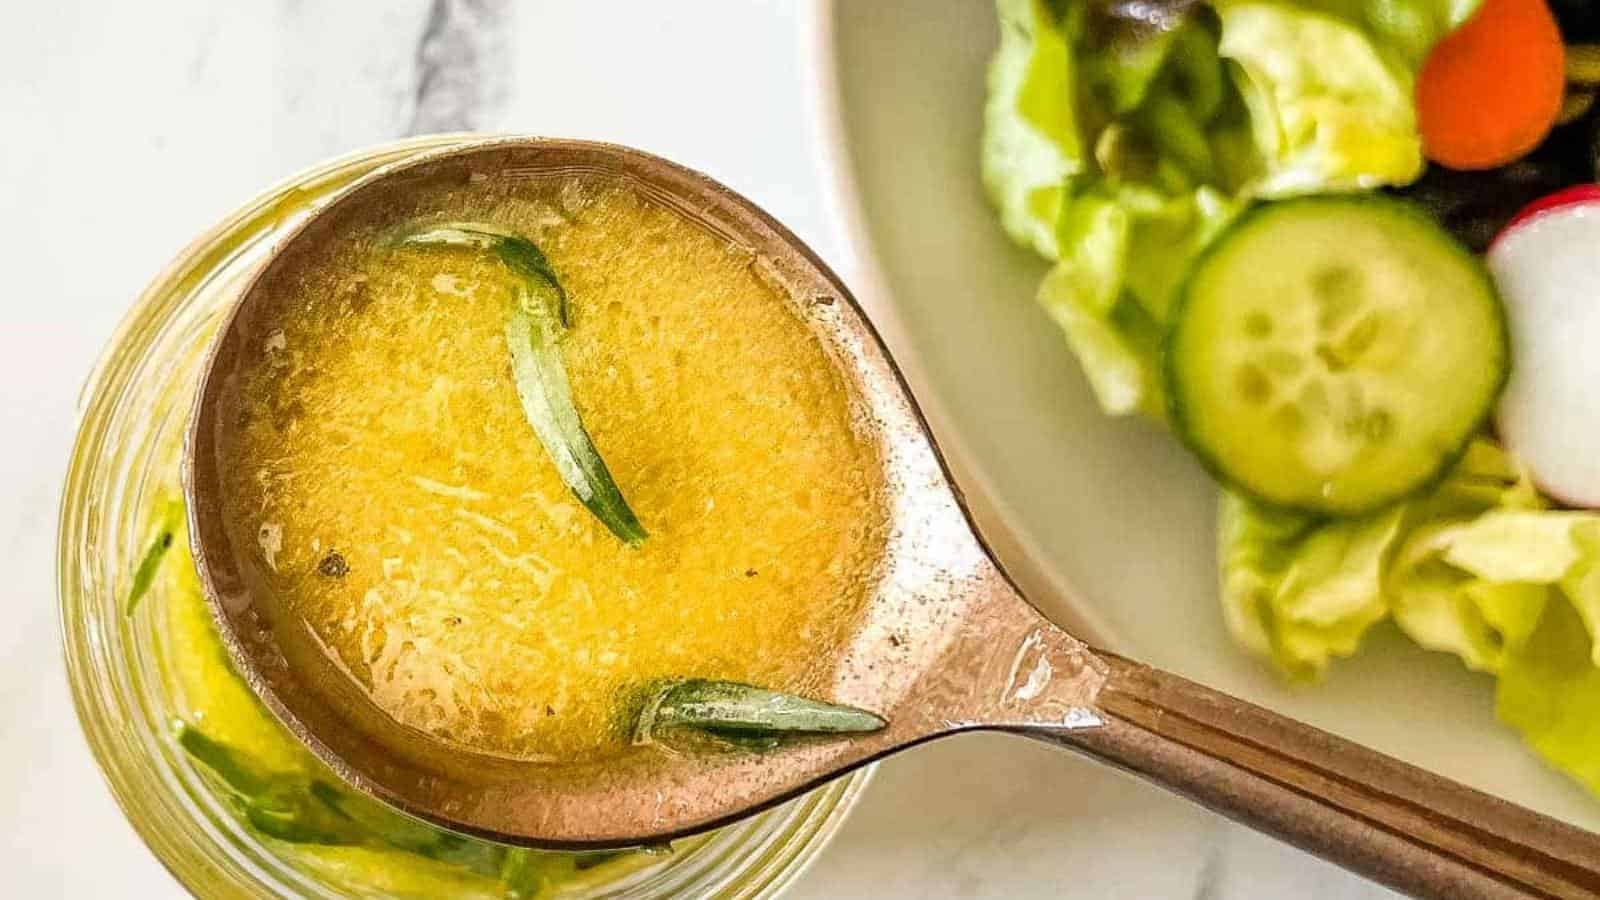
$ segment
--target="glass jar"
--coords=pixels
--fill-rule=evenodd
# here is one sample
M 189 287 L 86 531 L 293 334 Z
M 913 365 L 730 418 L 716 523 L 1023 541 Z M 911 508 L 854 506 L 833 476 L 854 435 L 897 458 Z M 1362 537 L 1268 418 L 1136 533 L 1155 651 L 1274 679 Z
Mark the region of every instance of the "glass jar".
M 196 378 L 210 337 L 248 275 L 285 230 L 348 183 L 381 165 L 464 139 L 460 136 L 429 136 L 362 151 L 307 170 L 259 196 L 192 243 L 147 288 L 120 326 L 89 379 L 80 401 L 81 420 L 63 497 L 58 547 L 59 593 L 66 661 L 77 711 L 89 744 L 124 813 L 158 858 L 191 892 L 204 898 L 390 896 L 396 888 L 375 877 L 377 871 L 312 865 L 290 845 L 264 837 L 241 821 L 214 777 L 208 777 L 171 738 L 168 723 L 183 713 L 173 674 L 186 664 L 163 611 L 176 599 L 158 583 L 129 615 L 125 607 L 159 507 L 177 490 L 177 463 Z M 559 898 L 770 897 L 784 889 L 823 847 L 851 808 L 869 776 L 863 771 L 768 812 L 657 854 L 633 853 L 585 870 L 553 891 Z

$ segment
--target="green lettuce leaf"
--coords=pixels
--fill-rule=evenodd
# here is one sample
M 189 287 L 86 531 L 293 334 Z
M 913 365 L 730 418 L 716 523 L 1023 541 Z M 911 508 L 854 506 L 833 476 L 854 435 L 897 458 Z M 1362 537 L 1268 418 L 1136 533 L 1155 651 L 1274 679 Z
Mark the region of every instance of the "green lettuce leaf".
M 1338 18 L 1357 25 L 1367 32 L 1385 52 L 1414 72 L 1419 70 L 1432 46 L 1449 32 L 1463 23 L 1481 7 L 1482 0 L 1248 0 L 1248 2 L 1268 2 Z
M 1525 639 L 1530 626 L 1536 624 L 1545 606 L 1548 590 L 1538 585 L 1514 584 L 1500 585 L 1462 577 L 1455 573 L 1437 569 L 1410 579 L 1394 610 L 1395 620 L 1402 630 L 1423 648 L 1457 654 L 1469 669 L 1493 673 L 1502 669 L 1508 640 Z
M 1594 664 L 1596 642 L 1593 631 L 1571 604 L 1550 602 L 1530 639 L 1507 654 L 1497 682 L 1496 707 L 1498 717 L 1521 734 L 1526 743 L 1550 764 L 1578 780 L 1591 791 L 1600 794 L 1600 668 Z
M 1384 561 L 1399 532 L 1403 512 L 1397 509 L 1367 518 L 1321 521 L 1266 509 L 1229 492 L 1223 493 L 1219 514 L 1219 551 L 1222 575 L 1221 593 L 1225 620 L 1234 637 L 1248 648 L 1272 660 L 1289 678 L 1312 681 L 1323 674 L 1332 658 L 1353 655 L 1365 631 L 1388 613 L 1381 583 Z
M 1591 524 L 1578 527 L 1572 536 L 1580 551 L 1579 560 L 1563 576 L 1559 586 L 1561 590 L 1577 612 L 1584 626 L 1592 636 L 1600 634 L 1600 529 Z M 1600 641 L 1596 641 L 1592 659 L 1594 665 L 1600 668 Z
M 1531 563 L 1518 570 L 1495 570 L 1491 564 L 1462 566 L 1462 556 L 1494 556 L 1482 543 L 1496 534 L 1500 516 L 1532 516 L 1543 529 L 1547 518 L 1567 515 L 1538 511 L 1539 500 L 1524 475 L 1497 445 L 1478 439 L 1442 481 L 1426 494 L 1364 518 L 1316 519 L 1269 510 L 1225 491 L 1219 511 L 1219 549 L 1224 617 L 1233 635 L 1242 645 L 1267 658 L 1292 679 L 1309 680 L 1321 677 L 1332 658 L 1353 655 L 1367 629 L 1391 615 L 1402 630 L 1426 647 L 1457 653 L 1469 667 L 1496 671 L 1505 646 L 1530 634 L 1544 603 L 1545 588 L 1527 578 Z
M 1222 23 L 1219 54 L 1236 65 L 1237 85 L 1248 107 L 1255 143 L 1264 161 L 1265 172 L 1251 188 L 1253 195 L 1268 197 L 1334 190 L 1353 190 L 1411 183 L 1425 168 L 1413 99 L 1415 76 L 1432 45 L 1472 15 L 1478 0 L 1213 0 Z
M 1105 412 L 1165 417 L 1157 360 L 1172 301 L 1195 256 L 1253 199 L 1310 191 L 1357 189 L 1412 181 L 1423 167 L 1411 98 L 1413 73 L 1427 47 L 1464 17 L 1469 0 L 1151 0 L 1140 5 L 1093 0 L 997 0 L 1002 40 L 990 68 L 982 154 L 984 184 L 1011 238 L 1056 262 L 1037 297 L 1065 335 Z
M 1492 673 L 1500 670 L 1507 648 L 1530 635 L 1548 599 L 1548 588 L 1527 576 L 1529 567 L 1496 566 L 1484 541 L 1492 541 L 1507 516 L 1526 516 L 1533 524 L 1556 520 L 1563 514 L 1543 512 L 1544 503 L 1525 474 L 1504 451 L 1490 441 L 1476 441 L 1452 473 L 1431 495 L 1411 502 L 1409 533 L 1397 552 L 1386 583 L 1396 624 L 1423 648 L 1456 654 L 1471 669 Z
M 1018 243 L 1052 259 L 1058 255 L 1055 232 L 1064 179 L 1083 169 L 1083 150 L 1075 115 L 1074 59 L 1068 44 L 1072 23 L 1063 21 L 1044 0 L 997 0 L 1001 42 L 989 68 L 981 154 L 983 183 L 1008 234 Z
M 1134 5 L 1095 0 L 1048 4 L 999 0 L 1002 43 L 991 67 L 983 153 L 985 183 L 1010 236 L 1058 263 L 1041 286 L 1038 299 L 1064 333 L 1103 408 L 1117 415 L 1141 411 L 1159 418 L 1164 412 L 1156 363 L 1172 297 L 1192 259 L 1238 208 L 1221 184 L 1236 155 L 1220 148 L 1222 133 L 1247 134 L 1236 94 L 1229 88 L 1216 47 L 1215 23 L 1195 0 L 1160 0 Z
M 1170 53 L 1187 53 L 1189 48 L 1175 48 L 1190 32 L 1184 27 L 1200 0 L 1154 0 L 1150 2 L 1128 3 L 1123 0 L 1077 0 L 1083 11 L 1083 40 L 1080 48 L 1085 84 L 1111 117 L 1126 115 L 1139 108 L 1162 73 Z
M 1158 419 L 1165 415 L 1159 367 L 1160 348 L 1170 307 L 1187 267 L 1212 236 L 1236 214 L 1236 208 L 1220 193 L 1206 186 L 1172 198 L 1144 186 L 1069 182 L 1058 229 L 1061 258 L 1039 287 L 1038 300 L 1064 332 L 1103 410 L 1114 415 L 1140 411 Z
M 1600 514 L 1501 508 L 1460 524 L 1437 524 L 1417 531 L 1396 565 L 1396 616 L 1403 628 L 1425 647 L 1456 652 L 1470 668 L 1499 673 L 1507 657 L 1531 636 L 1555 589 L 1591 631 L 1596 625 L 1596 565 L 1600 560 Z M 1421 621 L 1410 621 L 1405 605 L 1415 601 L 1420 609 L 1435 606 Z M 1453 627 L 1458 632 L 1454 641 L 1441 639 Z M 1454 597 L 1451 607 L 1442 607 L 1446 597 Z
M 1366 629 L 1387 617 L 1422 647 L 1457 655 L 1468 668 L 1497 676 L 1496 714 L 1546 760 L 1600 795 L 1600 513 L 1548 510 L 1522 470 L 1494 442 L 1477 440 L 1443 481 L 1428 493 L 1366 518 L 1321 520 L 1274 511 L 1224 492 L 1220 513 L 1220 555 L 1224 619 L 1236 640 L 1296 680 L 1316 679 L 1333 659 L 1354 654 Z
M 1238 65 L 1238 84 L 1249 107 L 1254 140 L 1266 162 L 1266 173 L 1254 189 L 1259 195 L 1272 196 L 1408 183 L 1421 175 L 1424 165 L 1407 71 L 1389 62 L 1368 34 L 1353 23 L 1286 3 L 1222 1 L 1217 5 L 1223 24 L 1220 54 Z
M 1390 590 L 1396 622 L 1424 647 L 1456 653 L 1468 667 L 1498 675 L 1496 706 L 1500 719 L 1520 732 L 1531 748 L 1552 764 L 1600 794 L 1600 602 L 1600 513 L 1547 510 L 1524 477 L 1502 492 L 1496 507 L 1471 518 L 1436 518 L 1415 530 L 1396 556 Z

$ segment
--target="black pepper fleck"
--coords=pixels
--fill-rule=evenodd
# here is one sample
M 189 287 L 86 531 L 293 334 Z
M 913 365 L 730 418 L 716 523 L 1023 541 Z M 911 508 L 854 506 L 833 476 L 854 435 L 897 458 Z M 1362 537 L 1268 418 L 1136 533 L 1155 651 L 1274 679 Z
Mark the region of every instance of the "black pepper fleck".
M 326 577 L 335 578 L 343 578 L 349 571 L 349 567 L 345 558 L 337 550 L 332 550 L 318 563 L 318 573 Z
M 345 298 L 351 312 L 358 315 L 364 312 L 370 305 L 372 301 L 372 293 L 364 278 L 363 279 L 350 285 Z
M 748 569 L 744 573 L 746 577 L 754 577 L 758 575 L 758 571 L 752 568 Z

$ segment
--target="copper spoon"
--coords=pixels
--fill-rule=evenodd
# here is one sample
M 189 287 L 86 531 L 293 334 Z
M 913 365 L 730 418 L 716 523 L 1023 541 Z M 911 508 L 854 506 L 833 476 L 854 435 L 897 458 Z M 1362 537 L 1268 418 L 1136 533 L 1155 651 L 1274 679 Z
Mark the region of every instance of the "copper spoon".
M 233 660 L 263 700 L 318 756 L 355 787 L 441 826 L 513 843 L 571 849 L 650 844 L 708 829 L 782 801 L 863 764 L 927 740 L 976 729 L 1008 731 L 1076 750 L 1148 778 L 1196 802 L 1401 890 L 1439 897 L 1600 897 L 1600 838 L 1179 677 L 1089 647 L 1044 619 L 1017 590 L 976 532 L 919 411 L 887 351 L 847 289 L 801 241 L 745 199 L 701 174 L 627 147 L 565 140 L 504 137 L 461 145 L 392 164 L 356 182 L 293 230 L 251 281 L 211 351 L 193 414 L 182 466 L 194 558 Z M 615 176 L 751 253 L 755 264 L 799 302 L 803 316 L 838 355 L 882 437 L 893 516 L 887 570 L 838 666 L 831 700 L 878 711 L 890 724 L 869 736 L 797 741 L 765 753 L 633 754 L 603 766 L 553 768 L 452 750 L 394 723 L 307 648 L 303 623 L 273 621 L 270 605 L 253 602 L 261 583 L 251 547 L 232 547 L 222 519 L 219 448 L 235 423 L 235 375 L 248 348 L 258 348 L 275 325 L 262 285 L 307 265 L 307 250 L 361 223 L 392 216 L 393 201 L 420 183 L 560 177 L 580 170 Z

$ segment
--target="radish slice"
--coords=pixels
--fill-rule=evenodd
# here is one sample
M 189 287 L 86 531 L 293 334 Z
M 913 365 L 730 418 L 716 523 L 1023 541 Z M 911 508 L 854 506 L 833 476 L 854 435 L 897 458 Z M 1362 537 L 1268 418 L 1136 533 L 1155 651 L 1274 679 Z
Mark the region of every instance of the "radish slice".
M 1518 226 L 1543 213 L 1568 207 L 1588 203 L 1600 203 L 1600 184 L 1581 184 L 1558 191 L 1533 201 L 1523 208 L 1509 221 L 1496 238 L 1496 241 L 1515 230 Z
M 1600 186 L 1583 186 L 1536 201 L 1514 219 L 1489 248 L 1488 264 L 1500 290 L 1509 320 L 1513 363 L 1510 379 L 1497 411 L 1497 427 L 1508 449 L 1525 462 L 1539 488 L 1568 505 L 1600 508 Z

